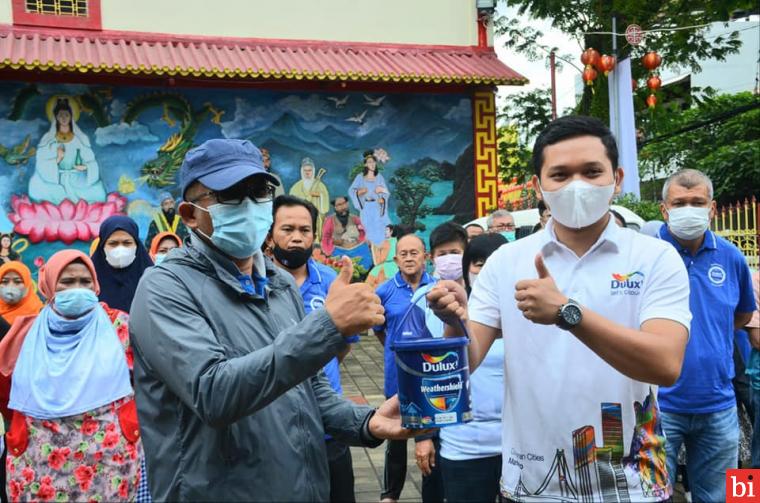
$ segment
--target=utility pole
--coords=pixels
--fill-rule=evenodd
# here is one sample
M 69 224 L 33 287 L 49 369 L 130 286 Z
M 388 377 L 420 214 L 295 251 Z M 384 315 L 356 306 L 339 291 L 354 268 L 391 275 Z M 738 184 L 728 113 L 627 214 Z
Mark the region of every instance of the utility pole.
M 552 49 L 550 53 L 550 59 L 551 81 L 551 98 L 552 116 L 552 120 L 555 120 L 557 117 L 557 107 L 556 84 L 556 74 L 555 49 Z
M 612 94 L 611 98 L 612 106 L 610 112 L 610 128 L 618 141 L 620 137 L 620 120 L 618 106 L 619 106 L 618 93 L 618 76 L 619 72 L 616 71 L 609 73 L 612 80 L 612 85 L 610 86 Z M 612 20 L 612 54 L 615 58 L 615 62 L 619 61 L 617 50 L 617 40 L 616 17 L 613 13 Z

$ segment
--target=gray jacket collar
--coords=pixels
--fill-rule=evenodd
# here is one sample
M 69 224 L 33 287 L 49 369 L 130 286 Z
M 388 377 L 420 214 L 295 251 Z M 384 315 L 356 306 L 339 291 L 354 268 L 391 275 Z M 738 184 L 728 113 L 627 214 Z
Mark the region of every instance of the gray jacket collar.
M 187 254 L 195 261 L 200 262 L 222 282 L 241 294 L 248 295 L 242 287 L 238 278 L 241 272 L 230 259 L 208 244 L 194 233 L 190 231 L 190 238 L 185 242 Z M 271 260 L 264 256 L 260 250 L 254 254 L 254 270 L 258 273 L 263 270 L 269 282 L 269 289 L 286 288 L 288 284 Z

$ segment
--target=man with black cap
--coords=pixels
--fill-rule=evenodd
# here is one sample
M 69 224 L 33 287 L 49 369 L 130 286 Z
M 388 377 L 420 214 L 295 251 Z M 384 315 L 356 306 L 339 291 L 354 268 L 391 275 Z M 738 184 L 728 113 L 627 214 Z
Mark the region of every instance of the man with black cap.
M 383 309 L 370 286 L 349 283 L 353 268 L 347 258 L 322 307 L 305 316 L 298 289 L 292 278 L 263 257 L 259 249 L 272 223 L 272 198 L 275 179 L 265 171 L 259 150 L 248 141 L 214 139 L 188 152 L 179 173 L 182 197 L 179 212 L 191 233 L 189 243 L 143 275 L 131 311 L 130 330 L 135 358 L 134 370 L 137 403 L 151 494 L 155 500 L 204 500 L 325 501 L 330 493 L 324 433 L 351 445 L 378 446 L 385 438 L 408 438 L 414 433 L 401 427 L 397 398 L 390 399 L 375 411 L 337 397 L 320 369 L 346 346 L 345 338 L 384 321 Z

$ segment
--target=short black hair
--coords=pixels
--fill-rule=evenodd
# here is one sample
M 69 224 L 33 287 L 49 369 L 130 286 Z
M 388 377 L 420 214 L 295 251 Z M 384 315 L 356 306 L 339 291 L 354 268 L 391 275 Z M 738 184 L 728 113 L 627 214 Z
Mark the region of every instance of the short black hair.
M 273 208 L 273 227 L 276 221 L 276 215 L 280 207 L 293 207 L 300 206 L 306 208 L 310 213 L 312 221 L 312 230 L 316 237 L 317 229 L 318 211 L 316 207 L 311 203 L 302 199 L 289 195 L 280 195 L 274 199 Z
M 348 204 L 349 200 L 348 196 L 344 195 L 337 195 L 332 201 L 332 206 L 334 207 L 339 199 L 342 199 L 345 200 Z
M 544 160 L 544 149 L 548 146 L 553 145 L 562 141 L 582 136 L 594 136 L 599 138 L 605 147 L 607 156 L 611 162 L 613 171 L 618 168 L 618 150 L 615 138 L 609 128 L 599 119 L 588 116 L 569 115 L 554 120 L 541 132 L 535 142 L 532 154 L 532 164 L 535 175 L 539 177 Z
M 465 288 L 469 295 L 472 286 L 469 281 L 469 271 L 471 263 L 481 260 L 485 260 L 502 245 L 507 243 L 507 239 L 502 235 L 498 233 L 487 233 L 475 237 L 468 243 L 463 254 L 462 260 L 463 270 L 463 277 L 465 284 Z
M 430 250 L 432 254 L 437 247 L 450 242 L 460 242 L 464 250 L 468 243 L 468 238 L 466 230 L 461 225 L 454 222 L 446 222 L 434 228 L 431 233 L 429 239 Z
M 543 216 L 544 212 L 548 209 L 544 200 L 539 200 L 537 206 L 539 214 L 539 216 Z

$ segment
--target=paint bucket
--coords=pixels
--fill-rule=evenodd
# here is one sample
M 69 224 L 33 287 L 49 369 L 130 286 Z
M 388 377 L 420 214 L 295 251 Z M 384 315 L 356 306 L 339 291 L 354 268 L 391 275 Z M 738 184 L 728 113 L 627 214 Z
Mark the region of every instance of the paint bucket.
M 401 322 L 399 331 L 391 343 L 391 348 L 395 353 L 402 427 L 414 429 L 436 428 L 466 423 L 472 420 L 469 386 L 469 370 L 467 348 L 469 337 L 443 338 L 444 324 L 428 309 L 424 295 L 415 295 L 412 305 Z

